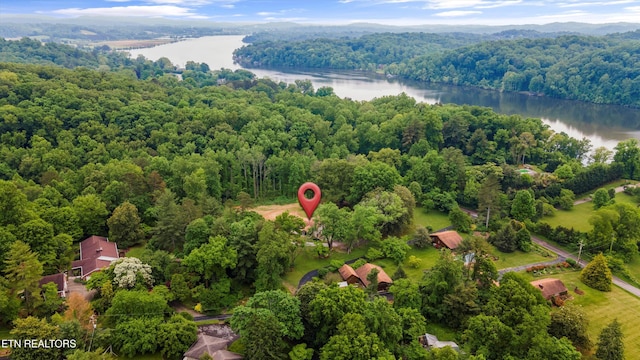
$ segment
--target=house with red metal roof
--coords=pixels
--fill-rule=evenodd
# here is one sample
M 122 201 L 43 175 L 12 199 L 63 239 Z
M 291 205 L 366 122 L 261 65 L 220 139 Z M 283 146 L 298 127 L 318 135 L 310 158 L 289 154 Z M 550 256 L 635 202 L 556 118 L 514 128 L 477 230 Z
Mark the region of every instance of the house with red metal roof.
M 76 271 L 79 270 L 79 275 L 85 280 L 94 272 L 110 266 L 112 262 L 113 262 L 119 258 L 117 244 L 108 240 L 108 238 L 94 235 L 84 240 L 80 244 L 80 259 L 72 262 L 72 271 Z

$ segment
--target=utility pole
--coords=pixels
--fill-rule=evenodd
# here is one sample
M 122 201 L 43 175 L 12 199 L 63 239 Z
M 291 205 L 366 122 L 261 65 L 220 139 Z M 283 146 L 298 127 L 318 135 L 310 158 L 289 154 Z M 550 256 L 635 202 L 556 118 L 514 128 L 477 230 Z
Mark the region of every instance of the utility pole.
M 92 323 L 93 327 L 92 335 L 91 338 L 89 348 L 89 352 L 91 352 L 91 350 L 93 339 L 95 332 L 97 324 L 97 321 L 94 313 L 90 318 L 90 322 Z
M 577 263 L 579 267 L 581 267 L 580 262 L 581 254 L 584 243 L 583 245 L 583 239 L 581 239 L 579 245 L 580 246 L 579 250 L 578 259 Z

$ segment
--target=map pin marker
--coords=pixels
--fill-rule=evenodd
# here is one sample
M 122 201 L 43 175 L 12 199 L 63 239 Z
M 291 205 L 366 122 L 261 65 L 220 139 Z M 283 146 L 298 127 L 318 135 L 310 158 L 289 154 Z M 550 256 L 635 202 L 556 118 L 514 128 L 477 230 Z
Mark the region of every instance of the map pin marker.
M 298 194 L 298 199 L 300 204 L 304 210 L 309 220 L 310 220 L 315 210 L 319 204 L 321 199 L 321 192 L 319 187 L 314 183 L 310 182 L 306 182 L 299 187 Z M 305 198 L 305 192 L 310 189 L 314 194 L 311 199 Z

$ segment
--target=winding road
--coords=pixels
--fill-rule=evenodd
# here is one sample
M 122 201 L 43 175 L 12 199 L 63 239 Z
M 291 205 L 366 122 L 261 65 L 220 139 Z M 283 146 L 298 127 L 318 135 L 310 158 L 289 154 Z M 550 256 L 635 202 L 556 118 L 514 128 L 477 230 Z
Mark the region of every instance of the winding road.
M 535 243 L 541 246 L 546 249 L 558 254 L 559 258 L 563 258 L 565 259 L 570 258 L 576 261 L 578 260 L 576 256 L 545 241 L 535 236 L 531 236 L 531 240 Z M 640 289 L 630 284 L 615 276 L 614 275 L 612 280 L 613 284 L 640 298 Z M 473 217 L 477 217 L 477 212 L 467 209 L 462 209 L 466 212 Z M 583 267 L 589 263 L 582 259 L 581 259 L 579 263 L 580 266 Z M 616 188 L 616 192 L 620 192 L 623 191 L 623 187 Z M 536 264 L 532 264 L 530 265 L 526 265 L 525 268 L 531 266 Z M 509 269 L 501 269 L 503 271 Z M 511 270 L 514 271 L 521 271 L 519 270 Z

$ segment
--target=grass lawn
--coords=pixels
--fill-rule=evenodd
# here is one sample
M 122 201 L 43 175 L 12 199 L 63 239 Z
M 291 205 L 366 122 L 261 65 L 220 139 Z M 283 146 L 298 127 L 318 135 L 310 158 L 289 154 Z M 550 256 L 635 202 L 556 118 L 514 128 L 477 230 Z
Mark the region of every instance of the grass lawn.
M 139 258 L 141 254 L 142 254 L 146 247 L 146 245 L 139 245 L 134 247 L 133 247 L 125 254 L 127 258 L 128 257 L 135 257 Z
M 421 249 L 412 248 L 408 251 L 406 259 L 402 266 L 408 278 L 415 282 L 421 280 L 425 270 L 432 268 L 435 264 L 440 256 L 440 252 L 432 246 L 428 246 L 427 248 Z M 389 276 L 393 276 L 398 267 L 391 259 L 381 259 L 372 262 L 382 267 Z M 408 265 L 408 260 L 411 255 L 415 256 L 421 260 L 420 266 L 417 268 L 413 268 Z
M 10 329 L 2 327 L 0 327 L 0 340 L 3 339 L 9 339 L 11 338 L 10 333 Z
M 494 262 L 498 270 L 513 267 L 547 261 L 551 261 L 555 259 L 555 256 L 544 256 L 534 248 L 529 252 L 527 253 L 517 250 L 511 253 L 505 253 L 500 251 L 492 245 L 491 246 L 493 249 L 492 254 L 499 259 L 494 261 Z
M 604 188 L 608 190 L 612 188 L 614 188 L 625 185 L 638 183 L 637 181 L 620 179 L 609 183 L 595 189 L 589 192 L 579 195 L 581 196 L 576 196 L 576 200 L 585 199 L 589 198 L 600 188 Z
M 625 358 L 630 359 L 640 359 L 640 315 L 640 299 L 613 285 L 611 292 L 602 292 L 588 287 L 579 281 L 579 271 L 574 271 L 551 275 L 552 277 L 560 279 L 570 291 L 569 292 L 575 299 L 570 302 L 582 306 L 589 320 L 589 334 L 591 339 L 595 344 L 601 330 L 615 318 L 620 322 L 624 336 L 625 350 Z M 572 290 L 577 286 L 586 293 L 583 295 L 577 295 Z M 533 279 L 533 276 L 527 274 L 530 278 Z
M 591 230 L 592 226 L 588 221 L 594 210 L 592 202 L 587 202 L 573 207 L 571 210 L 557 210 L 554 216 L 546 216 L 539 221 L 547 223 L 552 227 L 562 226 L 566 228 L 573 228 L 578 231 L 587 232 Z
M 427 226 L 431 226 L 434 231 L 447 227 L 451 225 L 451 223 L 448 218 L 448 214 L 434 210 L 427 211 L 426 213 L 424 208 L 418 207 L 414 209 L 414 223 L 417 227 L 417 225 Z
M 592 228 L 588 221 L 594 211 L 592 202 L 587 202 L 573 207 L 570 211 L 561 210 L 557 210 L 554 216 L 546 216 L 541 221 L 547 223 L 553 227 L 562 226 L 568 228 L 574 227 L 573 228 L 580 231 L 587 232 L 591 230 Z M 626 203 L 634 205 L 638 205 L 637 201 L 633 197 L 623 193 L 616 193 L 615 199 L 616 203 Z M 622 185 L 624 179 L 610 184 L 604 187 L 607 189 Z M 581 197 L 585 198 L 586 196 Z
M 345 252 L 338 252 L 333 250 L 329 258 L 323 259 L 318 258 L 315 247 L 308 246 L 303 249 L 301 254 L 296 258 L 293 270 L 287 273 L 284 278 L 284 281 L 295 288 L 297 288 L 299 281 L 304 275 L 310 271 L 318 269 L 330 264 L 331 260 L 340 260 L 345 261 L 358 258 L 363 257 L 369 247 L 354 249 L 349 255 Z

